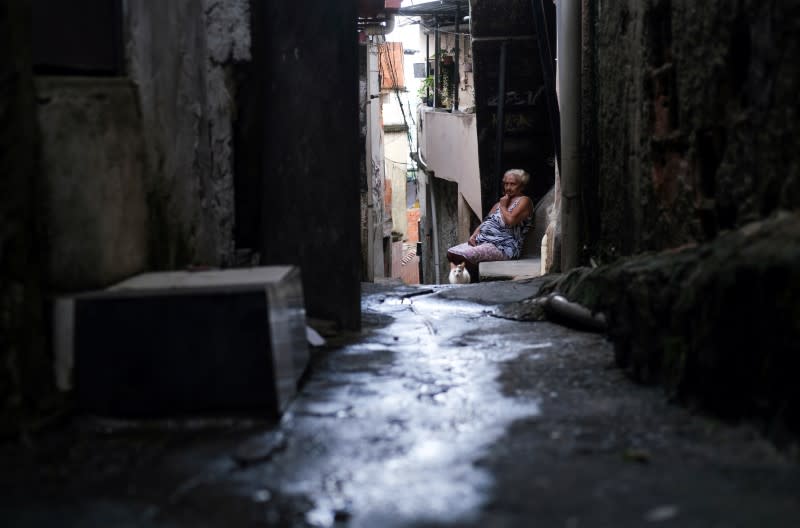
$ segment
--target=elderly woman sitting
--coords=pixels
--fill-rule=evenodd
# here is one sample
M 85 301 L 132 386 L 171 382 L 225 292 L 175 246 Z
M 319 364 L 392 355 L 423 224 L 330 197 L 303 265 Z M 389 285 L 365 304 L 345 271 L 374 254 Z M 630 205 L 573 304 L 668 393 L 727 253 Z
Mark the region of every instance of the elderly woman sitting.
M 525 235 L 531 226 L 533 218 L 533 203 L 523 192 L 530 178 L 528 173 L 520 169 L 512 169 L 505 172 L 503 178 L 504 194 L 483 221 L 476 229 L 467 242 L 448 248 L 447 257 L 451 264 L 451 269 L 463 262 L 472 277 L 472 282 L 478 282 L 478 263 L 487 261 L 509 260 L 519 258 L 522 245 Z

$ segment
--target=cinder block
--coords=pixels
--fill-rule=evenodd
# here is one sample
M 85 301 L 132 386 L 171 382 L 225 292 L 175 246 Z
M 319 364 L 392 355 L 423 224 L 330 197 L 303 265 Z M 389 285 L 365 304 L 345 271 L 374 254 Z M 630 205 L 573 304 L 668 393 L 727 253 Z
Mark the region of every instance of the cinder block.
M 295 393 L 298 381 L 308 362 L 302 285 L 299 268 L 274 266 L 216 271 L 150 273 L 139 275 L 104 290 L 58 299 L 55 310 L 57 380 L 63 388 L 68 388 L 72 380 L 78 406 L 84 412 L 104 416 L 140 418 L 223 415 L 244 415 L 277 418 Z M 65 374 L 74 360 L 74 380 Z

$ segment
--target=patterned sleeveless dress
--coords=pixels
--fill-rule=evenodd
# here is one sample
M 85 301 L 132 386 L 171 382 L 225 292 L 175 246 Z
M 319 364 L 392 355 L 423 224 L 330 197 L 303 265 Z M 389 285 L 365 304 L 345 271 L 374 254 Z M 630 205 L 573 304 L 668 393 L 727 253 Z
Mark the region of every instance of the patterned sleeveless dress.
M 533 222 L 533 213 L 521 222 L 515 226 L 506 227 L 498 207 L 494 212 L 490 213 L 483 221 L 478 235 L 476 239 L 476 246 L 472 246 L 467 243 L 460 244 L 449 249 L 447 253 L 463 257 L 470 265 L 475 266 L 481 262 L 488 261 L 509 260 L 519 258 L 523 241 Z M 520 203 L 522 197 L 518 197 L 509 207 L 509 211 L 513 211 Z
M 492 213 L 490 213 L 484 221 L 478 236 L 476 238 L 477 244 L 486 243 L 491 243 L 496 247 L 505 255 L 507 259 L 514 259 L 519 258 L 523 241 L 525 236 L 532 224 L 533 216 L 531 215 L 515 226 L 506 226 L 502 218 L 499 207 Z M 522 197 L 518 198 L 509 206 L 508 210 L 513 211 L 519 204 Z

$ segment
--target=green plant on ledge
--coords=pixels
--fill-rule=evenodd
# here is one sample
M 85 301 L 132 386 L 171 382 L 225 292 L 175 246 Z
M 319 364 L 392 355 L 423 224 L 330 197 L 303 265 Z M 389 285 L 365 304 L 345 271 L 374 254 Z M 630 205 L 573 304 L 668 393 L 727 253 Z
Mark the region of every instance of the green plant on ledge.
M 451 93 L 450 76 L 447 70 L 443 70 L 441 74 L 441 89 L 438 96 L 437 102 L 440 107 L 449 108 L 452 102 L 451 97 Z
M 433 76 L 429 75 L 423 79 L 417 92 L 419 99 L 426 104 L 430 105 L 433 103 L 427 101 L 427 97 L 433 98 L 433 91 L 434 87 Z
M 449 107 L 452 101 L 451 96 L 451 89 L 448 71 L 442 71 L 441 84 L 441 89 L 436 92 L 436 99 L 437 107 L 441 108 L 445 108 Z M 429 75 L 423 79 L 417 92 L 420 101 L 429 106 L 433 106 L 434 90 L 434 77 Z

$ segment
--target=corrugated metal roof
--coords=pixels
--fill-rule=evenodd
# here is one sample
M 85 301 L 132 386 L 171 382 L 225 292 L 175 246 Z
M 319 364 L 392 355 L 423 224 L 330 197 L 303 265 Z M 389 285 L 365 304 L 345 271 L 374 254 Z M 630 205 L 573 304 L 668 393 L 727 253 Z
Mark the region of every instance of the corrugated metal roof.
M 397 13 L 404 16 L 431 16 L 454 17 L 456 13 L 456 8 L 458 7 L 462 16 L 466 16 L 469 12 L 469 0 L 441 0 L 402 8 Z

